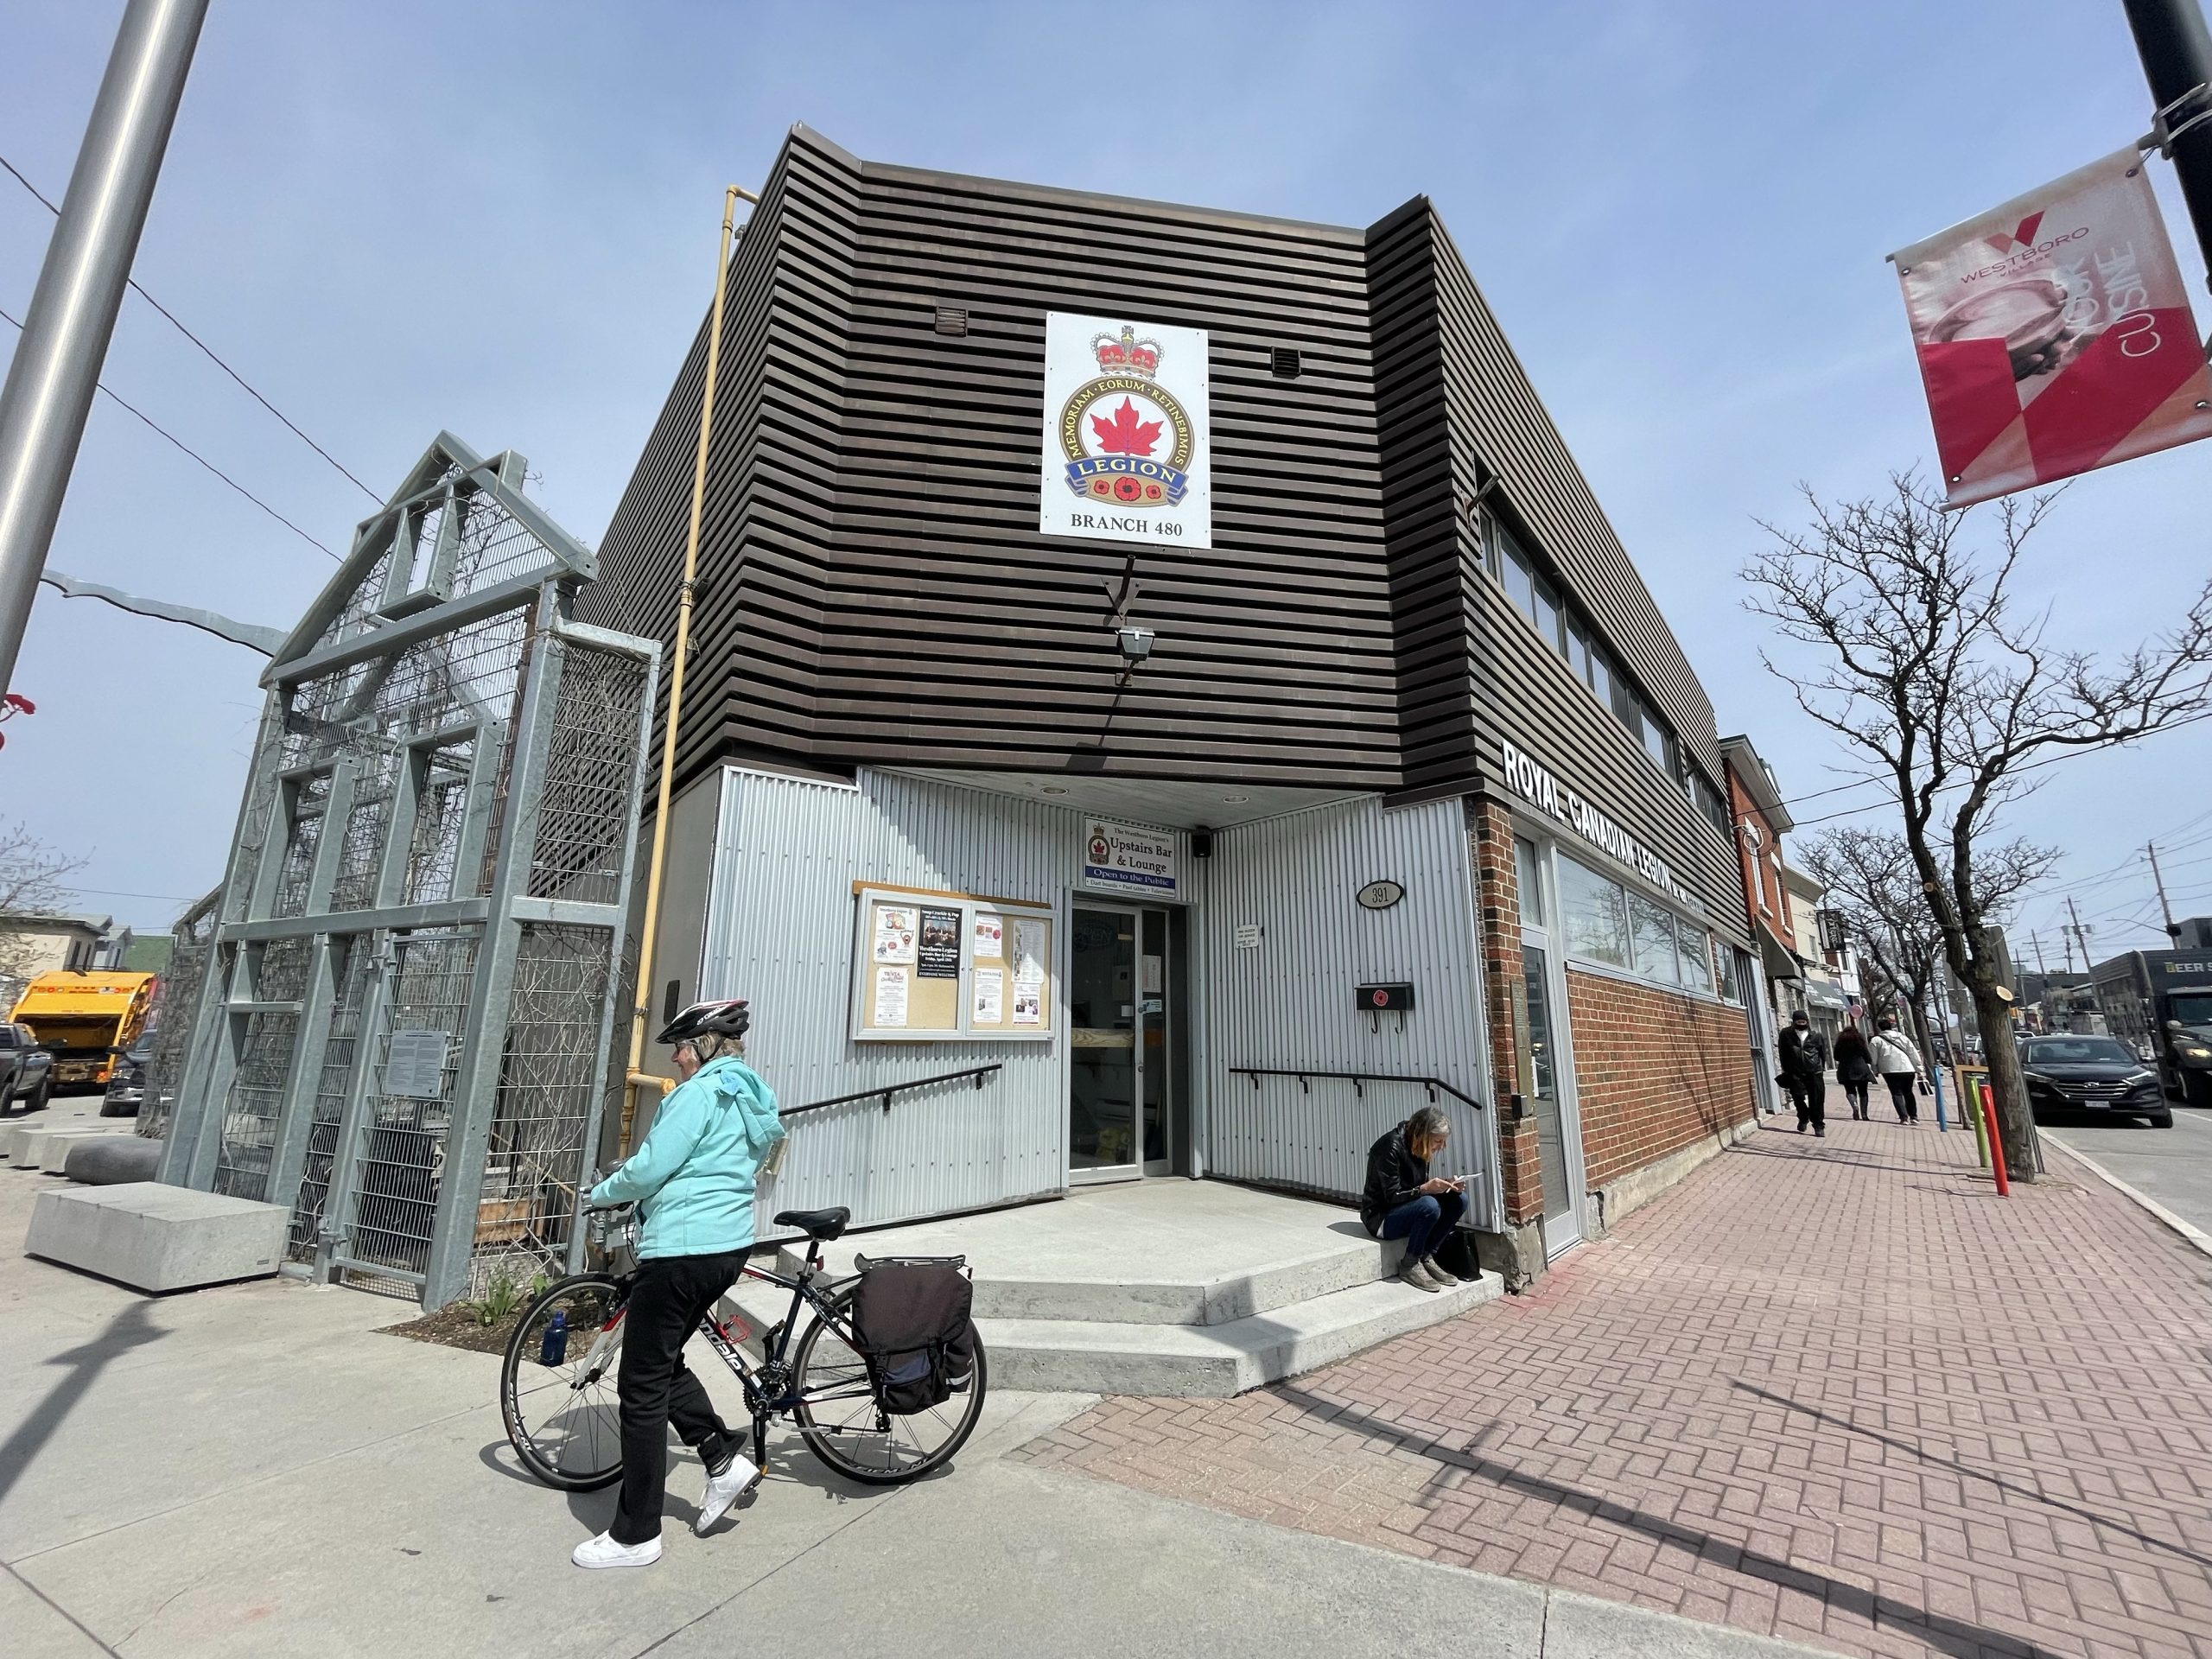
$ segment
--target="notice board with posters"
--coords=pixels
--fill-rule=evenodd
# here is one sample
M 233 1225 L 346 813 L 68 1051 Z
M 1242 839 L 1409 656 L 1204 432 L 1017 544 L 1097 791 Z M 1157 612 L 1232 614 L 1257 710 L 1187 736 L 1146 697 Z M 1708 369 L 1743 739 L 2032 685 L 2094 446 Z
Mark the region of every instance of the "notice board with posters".
M 855 976 L 850 1029 L 856 1041 L 1048 1040 L 1053 1033 L 1057 996 L 1054 918 L 1049 906 L 982 895 L 855 883 Z

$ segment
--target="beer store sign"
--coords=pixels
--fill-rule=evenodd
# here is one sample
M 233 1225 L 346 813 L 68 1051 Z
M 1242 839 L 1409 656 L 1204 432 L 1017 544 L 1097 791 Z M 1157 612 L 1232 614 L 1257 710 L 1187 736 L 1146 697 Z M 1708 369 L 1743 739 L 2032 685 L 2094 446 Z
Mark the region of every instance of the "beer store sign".
M 1211 517 L 1208 335 L 1201 330 L 1140 322 L 1131 319 L 1048 313 L 1046 321 L 1045 398 L 1040 461 L 1040 528 L 1044 534 L 1210 550 Z
M 1510 742 L 1500 742 L 1505 781 L 1515 792 L 1584 841 L 1669 896 L 1695 916 L 1704 916 L 1705 906 L 1677 881 L 1668 865 L 1605 814 L 1573 790 L 1560 784 L 1548 770 L 1517 750 Z

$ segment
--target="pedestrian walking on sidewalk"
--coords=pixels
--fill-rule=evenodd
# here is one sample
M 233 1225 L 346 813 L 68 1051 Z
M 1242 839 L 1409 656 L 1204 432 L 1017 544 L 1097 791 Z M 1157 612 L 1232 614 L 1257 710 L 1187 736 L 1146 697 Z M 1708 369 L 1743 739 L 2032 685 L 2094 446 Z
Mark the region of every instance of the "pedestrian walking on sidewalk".
M 1834 1051 L 1835 1071 L 1854 1120 L 1868 1120 L 1870 1085 L 1874 1073 L 1868 1041 L 1855 1021 L 1847 1024 L 1836 1039 Z
M 1897 1027 L 1895 1017 L 1884 1016 L 1871 1046 L 1872 1064 L 1888 1085 L 1899 1122 L 1918 1122 L 1916 1078 L 1924 1067 L 1916 1047 Z
M 1791 1024 L 1779 1038 L 1780 1081 L 1790 1094 L 1798 1115 L 1797 1133 L 1803 1134 L 1809 1127 L 1817 1137 L 1825 1136 L 1825 1086 L 1830 1056 L 1826 1037 L 1811 1028 L 1808 1014 L 1802 1009 L 1793 1013 Z
M 1447 1146 L 1451 1124 L 1441 1109 L 1433 1106 L 1419 1109 L 1408 1120 L 1391 1129 L 1372 1144 L 1360 1207 L 1362 1221 L 1370 1236 L 1383 1240 L 1404 1238 L 1406 1248 L 1398 1276 L 1407 1285 L 1427 1293 L 1452 1288 L 1465 1282 L 1435 1262 L 1435 1253 L 1467 1211 L 1464 1181 L 1431 1176 L 1432 1163 Z
M 682 1081 L 662 1102 L 644 1141 L 628 1160 L 590 1190 L 588 1202 L 598 1208 L 635 1203 L 642 1223 L 638 1272 L 629 1303 L 617 1380 L 623 1473 L 618 1505 L 611 1528 L 576 1546 L 571 1560 L 583 1568 L 643 1567 L 659 1560 L 669 1427 L 697 1452 L 709 1475 L 693 1529 L 702 1535 L 760 1477 L 681 1354 L 704 1313 L 734 1282 L 753 1241 L 753 1211 L 759 1166 L 784 1134 L 772 1092 L 740 1058 L 750 1014 L 742 999 L 694 1004 L 661 1030 L 657 1041 L 676 1045 L 672 1063 Z

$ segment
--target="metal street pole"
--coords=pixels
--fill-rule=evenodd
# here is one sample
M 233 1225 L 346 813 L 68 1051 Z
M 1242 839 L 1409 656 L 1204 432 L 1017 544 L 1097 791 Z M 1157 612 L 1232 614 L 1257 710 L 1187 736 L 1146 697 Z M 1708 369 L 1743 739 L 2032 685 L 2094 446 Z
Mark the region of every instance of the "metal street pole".
M 0 691 L 8 689 L 207 9 L 207 0 L 129 0 L 0 397 Z
M 2122 0 L 2156 109 L 2171 111 L 2164 118 L 2166 129 L 2178 128 L 2192 117 L 2212 110 L 2212 38 L 2197 0 Z M 2171 159 L 2209 269 L 2212 267 L 2212 120 L 2183 132 L 2171 145 Z
M 2171 938 L 2178 938 L 2180 930 L 2174 919 L 2156 856 L 2155 842 L 2145 845 L 2162 912 L 2164 930 Z

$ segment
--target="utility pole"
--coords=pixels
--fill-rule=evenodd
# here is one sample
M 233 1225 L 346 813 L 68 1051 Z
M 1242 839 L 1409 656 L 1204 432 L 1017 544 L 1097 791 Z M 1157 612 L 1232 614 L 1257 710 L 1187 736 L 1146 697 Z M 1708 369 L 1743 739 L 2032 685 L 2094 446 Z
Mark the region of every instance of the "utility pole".
M 2048 973 L 2047 965 L 2038 934 L 2031 931 L 2031 944 L 2035 952 L 2037 963 L 2038 973 L 2047 976 Z
M 2197 0 L 2122 0 L 2156 110 L 2166 111 L 2161 125 L 2170 131 L 2212 110 L 2212 39 Z M 2171 143 L 2171 160 L 2208 267 L 2212 267 L 2212 120 L 2183 133 Z
M 206 11 L 207 0 L 129 0 L 0 397 L 0 692 L 8 689 Z
M 2164 930 L 2171 938 L 2178 939 L 2180 930 L 2173 917 L 2156 856 L 2155 843 L 2150 843 L 2146 848 L 2163 916 Z
M 2073 918 L 2073 928 L 2081 947 L 2083 963 L 2083 972 L 2088 972 L 2091 966 L 2091 957 L 2088 931 L 2081 922 L 2073 896 L 2069 893 L 2067 899 L 2069 911 Z

